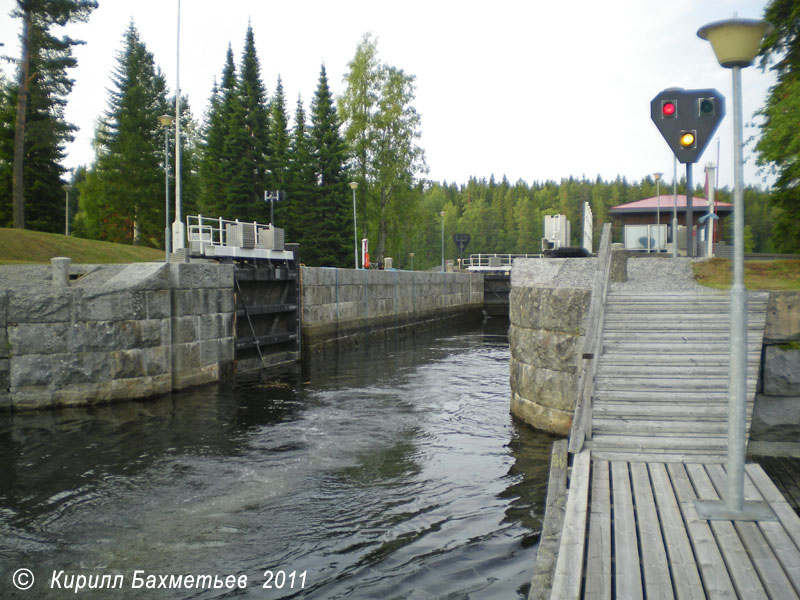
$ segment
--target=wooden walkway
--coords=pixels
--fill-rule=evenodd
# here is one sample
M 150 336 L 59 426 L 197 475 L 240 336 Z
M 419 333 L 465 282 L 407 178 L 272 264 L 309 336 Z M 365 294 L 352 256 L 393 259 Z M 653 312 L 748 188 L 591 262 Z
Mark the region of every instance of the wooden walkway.
M 641 598 L 800 599 L 800 517 L 758 464 L 746 464 L 745 499 L 767 502 L 777 519 L 761 521 L 710 521 L 699 518 L 694 500 L 720 500 L 726 488 L 728 353 L 727 295 L 711 292 L 628 294 L 611 292 L 604 296 L 593 347 L 584 351 L 584 359 L 596 361 L 594 368 L 586 368 L 575 421 L 569 447 L 574 454 L 559 539 L 543 534 L 546 574 L 536 567 L 529 599 L 618 598 L 628 600 Z M 757 380 L 767 304 L 763 293 L 749 294 L 748 359 L 748 429 Z
M 742 522 L 700 520 L 695 510 L 694 499 L 717 500 L 725 486 L 725 470 L 722 464 L 643 462 L 592 460 L 588 450 L 574 457 L 565 519 L 550 598 L 798 598 L 800 593 L 800 519 L 759 465 L 746 465 L 745 499 L 766 501 L 777 515 L 778 521 Z
M 590 431 L 586 444 L 594 458 L 665 461 L 719 462 L 725 460 L 727 447 L 728 377 L 730 327 L 728 294 L 714 291 L 683 292 L 620 293 L 612 290 L 608 293 L 602 329 L 602 349 L 594 379 Z M 748 296 L 747 393 L 747 425 L 749 429 L 760 364 L 762 341 L 766 318 L 767 294 L 750 292 Z

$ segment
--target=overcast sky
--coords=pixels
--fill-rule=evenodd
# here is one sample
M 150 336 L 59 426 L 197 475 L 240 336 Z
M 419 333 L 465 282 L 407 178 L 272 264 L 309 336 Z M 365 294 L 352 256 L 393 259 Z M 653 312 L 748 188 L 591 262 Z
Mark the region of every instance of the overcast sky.
M 618 174 L 634 181 L 659 170 L 672 180 L 673 155 L 650 119 L 649 101 L 665 87 L 716 88 L 728 99 L 728 114 L 720 127 L 720 184 L 733 185 L 731 73 L 719 66 L 708 43 L 696 37 L 699 26 L 733 16 L 762 18 L 766 0 L 671 0 L 667 3 L 650 0 L 493 0 L 406 0 L 402 1 L 318 0 L 181 0 L 180 87 L 188 95 L 195 118 L 201 120 L 215 75 L 219 80 L 229 42 L 239 64 L 248 20 L 252 23 L 265 86 L 271 96 L 280 74 L 292 116 L 298 93 L 308 108 L 323 61 L 334 93 L 341 93 L 347 67 L 364 32 L 376 35 L 380 59 L 416 76 L 416 107 L 422 118 L 422 143 L 433 180 L 465 183 L 470 176 L 557 181 L 569 176 L 614 179 Z M 67 168 L 90 164 L 93 159 L 92 141 L 96 119 L 106 107 L 110 79 L 127 25 L 132 20 L 174 92 L 176 84 L 176 44 L 178 0 L 101 0 L 88 23 L 70 27 L 70 34 L 88 43 L 75 51 L 80 65 L 71 72 L 76 81 L 67 110 L 67 119 L 80 128 L 75 141 L 68 147 Z M 745 123 L 762 105 L 775 78 L 754 66 L 743 71 Z M 16 53 L 19 22 L 7 16 L 16 0 L 0 0 L 0 39 L 7 53 Z M 745 183 L 763 183 L 751 158 L 752 144 L 746 147 Z M 701 181 L 704 163 L 717 160 L 715 140 L 695 167 L 695 181 Z M 10 66 L 2 65 L 7 77 L 14 77 Z M 758 130 L 745 128 L 746 139 Z M 686 171 L 678 164 L 678 177 Z

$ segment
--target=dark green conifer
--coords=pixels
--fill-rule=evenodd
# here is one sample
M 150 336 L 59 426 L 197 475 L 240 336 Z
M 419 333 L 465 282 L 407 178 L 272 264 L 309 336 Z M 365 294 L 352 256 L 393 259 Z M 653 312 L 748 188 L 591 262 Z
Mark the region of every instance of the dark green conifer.
M 203 133 L 204 140 L 202 157 L 199 168 L 201 184 L 199 207 L 203 214 L 216 217 L 225 216 L 226 192 L 225 166 L 229 158 L 224 153 L 225 142 L 228 135 L 229 120 L 236 88 L 236 74 L 232 49 L 229 44 L 223 70 L 220 87 L 214 85 Z
M 251 205 L 245 209 L 246 214 L 252 215 L 261 221 L 268 218 L 268 211 L 263 200 L 267 182 L 266 174 L 267 166 L 271 161 L 269 121 L 269 108 L 267 102 L 267 92 L 261 80 L 260 66 L 256 51 L 252 27 L 248 25 L 238 82 L 237 95 L 242 108 L 241 122 L 237 114 L 229 126 L 229 135 L 236 137 L 239 141 L 231 144 L 242 147 L 243 157 L 232 157 L 243 171 L 236 176 L 244 181 L 245 177 L 249 182 L 249 201 Z M 244 133 L 232 129 L 244 126 Z M 237 190 L 237 205 L 242 201 Z M 231 215 L 236 217 L 241 219 L 244 215 Z
M 164 230 L 164 189 L 163 134 L 158 117 L 172 109 L 166 98 L 166 83 L 151 54 L 141 40 L 132 22 L 124 36 L 124 49 L 118 54 L 118 64 L 113 73 L 108 108 L 96 134 L 98 154 L 94 167 L 80 187 L 82 216 L 84 229 L 89 236 L 111 241 L 159 246 L 163 244 Z
M 328 82 L 325 66 L 322 64 L 318 85 L 311 106 L 311 125 L 309 133 L 314 170 L 317 182 L 309 207 L 316 224 L 314 235 L 314 249 L 304 253 L 304 257 L 313 257 L 317 266 L 346 266 L 352 250 L 349 237 L 352 212 L 350 208 L 345 143 L 340 132 L 340 123 Z
M 285 215 L 279 223 L 279 227 L 285 227 L 288 240 L 301 243 L 301 257 L 305 261 L 304 253 L 308 244 L 305 240 L 309 237 L 309 233 L 315 226 L 307 211 L 316 186 L 316 177 L 312 162 L 310 142 L 306 125 L 306 115 L 301 98 L 298 96 L 294 120 L 294 126 L 290 143 L 287 192 L 283 208 Z

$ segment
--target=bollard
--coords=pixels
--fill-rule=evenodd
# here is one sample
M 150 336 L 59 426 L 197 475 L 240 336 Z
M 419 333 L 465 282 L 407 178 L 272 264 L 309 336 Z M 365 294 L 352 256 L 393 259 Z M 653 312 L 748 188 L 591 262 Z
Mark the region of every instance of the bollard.
M 69 283 L 69 275 L 71 262 L 71 258 L 67 257 L 56 257 L 51 258 L 52 274 L 52 282 L 55 287 L 62 288 L 68 287 Z
M 384 258 L 384 269 L 389 270 L 393 268 L 393 258 L 389 257 Z

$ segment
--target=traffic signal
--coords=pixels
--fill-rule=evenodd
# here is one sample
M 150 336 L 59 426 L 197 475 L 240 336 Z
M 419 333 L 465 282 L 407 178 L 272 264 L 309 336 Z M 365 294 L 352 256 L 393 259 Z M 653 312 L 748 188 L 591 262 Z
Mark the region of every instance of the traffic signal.
M 670 88 L 659 93 L 651 102 L 651 118 L 680 162 L 686 164 L 697 162 L 725 114 L 725 98 L 714 89 L 696 90 L 685 90 L 678 88 Z
M 679 140 L 680 145 L 682 149 L 689 149 L 696 148 L 696 131 L 682 131 Z

